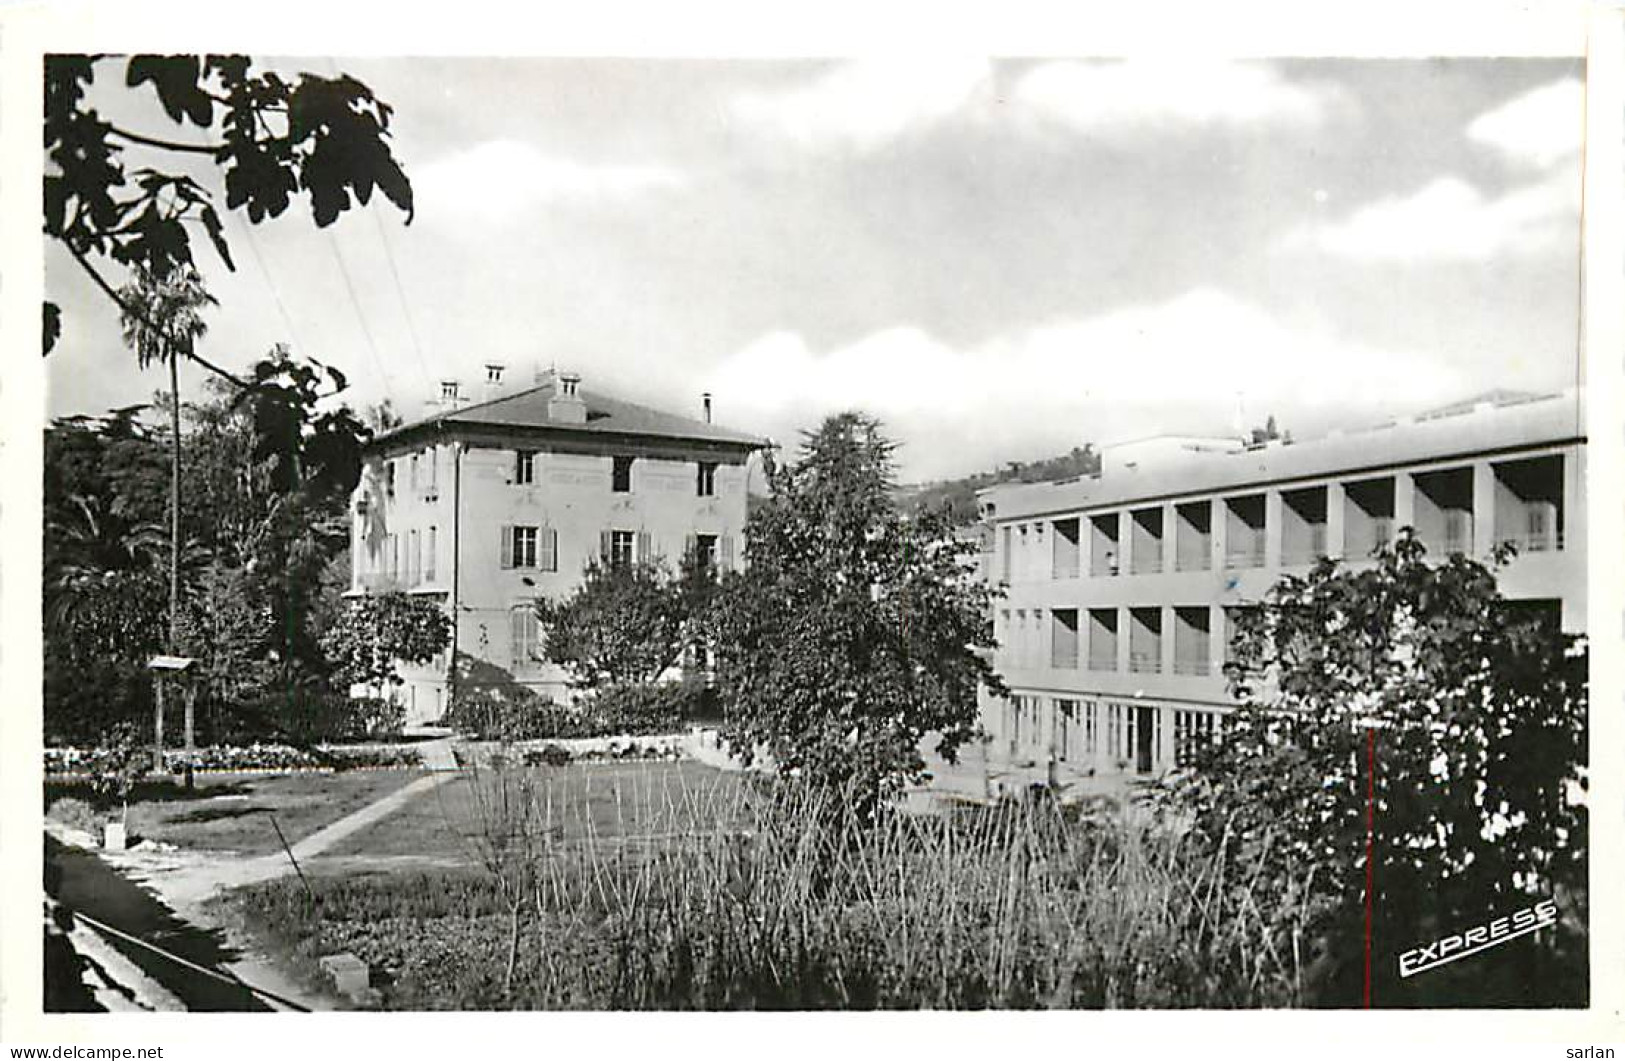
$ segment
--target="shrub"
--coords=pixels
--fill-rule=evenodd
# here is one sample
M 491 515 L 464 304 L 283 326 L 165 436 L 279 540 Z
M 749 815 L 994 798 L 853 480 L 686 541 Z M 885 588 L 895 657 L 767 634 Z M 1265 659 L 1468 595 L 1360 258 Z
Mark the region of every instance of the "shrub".
M 537 748 L 525 750 L 522 756 L 522 762 L 526 767 L 543 766 L 560 767 L 568 765 L 572 760 L 571 753 L 566 749 L 558 745 L 549 743 Z
M 675 732 L 684 719 L 698 715 L 709 692 L 701 685 L 679 682 L 612 685 L 599 690 L 584 706 L 601 732 L 597 735 L 637 735 Z
M 99 825 L 99 819 L 95 810 L 88 802 L 72 797 L 63 797 L 53 801 L 47 811 L 47 817 L 67 827 L 96 835 Z

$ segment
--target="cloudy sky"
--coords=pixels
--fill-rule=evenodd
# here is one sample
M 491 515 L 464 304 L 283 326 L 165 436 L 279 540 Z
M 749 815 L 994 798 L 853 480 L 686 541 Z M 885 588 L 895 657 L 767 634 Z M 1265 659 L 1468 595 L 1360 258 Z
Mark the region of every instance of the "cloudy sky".
M 279 340 L 348 371 L 356 406 L 386 397 L 413 411 L 444 376 L 475 386 L 488 359 L 524 378 L 549 364 L 582 372 L 586 385 L 683 412 L 712 390 L 719 421 L 791 442 L 823 413 L 856 406 L 882 417 L 900 443 L 903 478 L 922 480 L 1159 432 L 1226 433 L 1272 414 L 1301 437 L 1498 388 L 1558 389 L 1575 383 L 1581 86 L 1577 60 L 1007 61 L 388 60 L 339 58 L 277 65 L 358 76 L 395 107 L 395 147 L 417 191 L 414 223 L 380 202 L 317 231 L 302 206 L 261 227 L 229 222 L 237 272 L 198 249 L 216 297 L 205 353 L 224 365 L 245 365 Z M 112 311 L 63 255 L 47 247 L 47 293 L 65 305 L 67 334 L 49 362 L 48 413 L 99 412 L 162 386 L 161 372 L 136 372 Z M 105 94 L 122 123 L 175 136 L 156 108 Z

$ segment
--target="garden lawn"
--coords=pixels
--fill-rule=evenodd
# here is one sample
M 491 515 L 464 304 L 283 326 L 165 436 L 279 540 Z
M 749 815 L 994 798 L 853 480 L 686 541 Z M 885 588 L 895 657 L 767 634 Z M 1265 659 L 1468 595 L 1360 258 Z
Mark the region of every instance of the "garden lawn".
M 720 825 L 717 808 L 739 806 L 734 796 L 747 782 L 742 774 L 725 772 L 691 761 L 635 761 L 517 768 L 505 771 L 510 783 L 527 788 L 538 809 L 538 823 L 553 842 L 569 846 L 597 844 L 616 845 L 669 839 L 692 833 L 713 831 Z M 489 769 L 481 779 L 463 776 L 412 802 L 384 820 L 343 840 L 325 854 L 332 857 L 418 858 L 478 864 L 482 839 L 491 793 L 481 785 L 491 779 Z
M 277 828 L 290 845 L 397 790 L 424 774 L 420 768 L 328 773 L 298 773 L 260 777 L 199 779 L 192 791 L 170 782 L 137 785 L 129 807 L 129 829 L 132 840 L 154 840 L 188 849 L 223 851 L 254 857 L 281 850 Z M 87 798 L 83 786 L 47 786 L 47 811 L 63 797 Z

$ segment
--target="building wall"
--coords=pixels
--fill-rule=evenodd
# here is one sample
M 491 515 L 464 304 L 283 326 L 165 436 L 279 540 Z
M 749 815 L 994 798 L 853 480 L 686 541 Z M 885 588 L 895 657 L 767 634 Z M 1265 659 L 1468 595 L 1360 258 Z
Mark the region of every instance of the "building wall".
M 461 652 L 495 668 L 485 676 L 510 678 L 561 701 L 569 696 L 563 672 L 534 658 L 538 645 L 515 645 L 515 633 L 529 633 L 514 613 L 528 613 L 541 594 L 557 600 L 575 590 L 589 561 L 598 556 L 605 530 L 629 532 L 637 556 L 662 556 L 675 572 L 692 535 L 716 535 L 720 562 L 737 565 L 742 554 L 746 504 L 746 454 L 697 449 L 685 456 L 679 443 L 665 442 L 657 448 L 604 442 L 574 443 L 568 449 L 544 448 L 546 441 L 518 439 L 512 444 L 453 441 L 371 456 L 357 498 L 365 498 L 365 512 L 354 512 L 353 592 L 396 590 L 429 595 L 449 609 L 457 598 L 456 645 Z M 447 659 L 439 659 L 426 666 L 401 666 L 409 723 L 438 719 L 448 704 Z M 555 568 L 504 566 L 503 534 L 513 526 L 535 527 L 556 539 Z M 612 491 L 613 454 L 633 456 L 630 492 Z M 714 496 L 699 497 L 697 464 L 715 463 Z M 533 453 L 531 483 L 515 482 L 520 447 Z M 412 487 L 412 456 L 417 456 L 418 486 Z
M 994 488 L 982 500 L 993 511 L 985 569 L 1007 584 L 1007 597 L 995 604 L 996 666 L 1015 695 L 1010 701 L 983 695 L 982 722 L 992 738 L 988 757 L 1013 767 L 1046 765 L 1053 755 L 1063 774 L 1157 774 L 1175 766 L 1178 739 L 1230 705 L 1222 671 L 1227 639 L 1227 609 L 1258 601 L 1283 574 L 1307 572 L 1317 551 L 1355 565 L 1368 563 L 1371 521 L 1350 499 L 1350 483 L 1392 480 L 1390 527 L 1418 525 L 1418 505 L 1440 509 L 1417 484 L 1428 484 L 1447 506 L 1470 504 L 1459 517 L 1433 519 L 1427 531 L 1430 557 L 1443 555 L 1448 522 L 1462 551 L 1484 560 L 1501 540 L 1519 540 L 1521 554 L 1498 574 L 1506 598 L 1557 601 L 1565 630 L 1584 631 L 1586 613 L 1585 450 L 1583 443 L 1559 441 L 1390 467 L 1250 483 L 1243 490 L 1168 493 L 1143 502 L 1120 490 L 1114 504 L 1001 518 L 1001 511 L 1021 512 L 1034 487 Z M 1207 506 L 1209 536 L 1202 549 L 1172 538 L 1181 507 Z M 1533 521 L 1549 530 L 1532 538 L 1529 505 L 1517 491 L 1556 494 L 1561 536 L 1550 513 Z M 1116 616 L 1116 642 L 1091 658 L 1092 611 Z M 1133 513 L 1161 509 L 1161 543 L 1134 532 Z M 1240 508 L 1264 514 L 1263 542 L 1257 543 L 1227 501 L 1246 497 Z M 1160 644 L 1135 643 L 1136 618 L 1160 619 Z M 1109 523 L 1117 516 L 1115 545 L 1089 528 Z M 1160 491 L 1179 479 L 1166 469 L 1157 478 Z M 1072 543 L 1069 531 L 1072 519 L 1080 520 L 1076 548 Z M 1470 502 L 1451 492 L 1470 483 Z M 1110 565 L 1098 562 L 1101 549 L 1113 550 Z M 1200 634 L 1203 618 L 1209 635 L 1203 647 Z M 1191 481 L 1215 478 L 1208 469 Z M 1076 623 L 1075 647 L 1066 632 Z

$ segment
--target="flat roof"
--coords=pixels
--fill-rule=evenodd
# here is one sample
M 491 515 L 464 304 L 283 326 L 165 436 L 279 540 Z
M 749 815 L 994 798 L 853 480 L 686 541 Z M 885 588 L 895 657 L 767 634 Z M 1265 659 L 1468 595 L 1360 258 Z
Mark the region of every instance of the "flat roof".
M 1584 441 L 1583 413 L 1578 392 L 1570 392 L 1498 405 L 1491 402 L 1451 407 L 1407 421 L 1290 443 L 1274 443 L 1233 452 L 1187 450 L 1170 459 L 1128 468 L 1107 468 L 1100 476 L 1024 484 L 1000 484 L 978 491 L 978 498 L 995 506 L 995 521 L 1154 501 L 1183 495 L 1220 493 L 1279 482 L 1372 472 L 1476 454 Z

